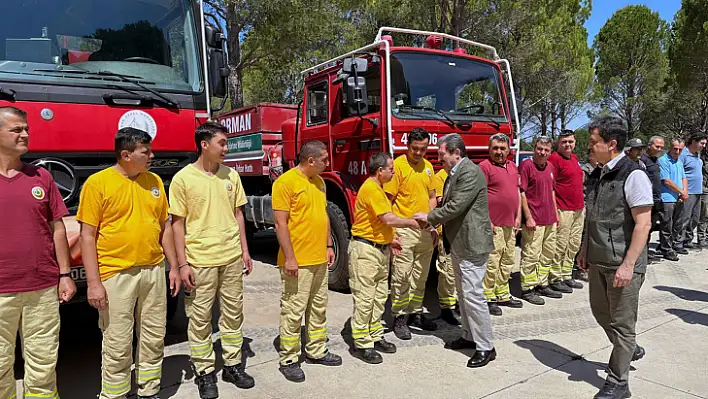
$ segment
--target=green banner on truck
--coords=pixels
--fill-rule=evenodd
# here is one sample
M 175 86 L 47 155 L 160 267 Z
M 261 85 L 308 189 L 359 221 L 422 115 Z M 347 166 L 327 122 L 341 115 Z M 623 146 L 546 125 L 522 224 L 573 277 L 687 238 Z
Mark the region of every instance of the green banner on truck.
M 262 137 L 260 133 L 246 135 L 228 138 L 227 143 L 228 153 L 242 153 L 262 150 Z

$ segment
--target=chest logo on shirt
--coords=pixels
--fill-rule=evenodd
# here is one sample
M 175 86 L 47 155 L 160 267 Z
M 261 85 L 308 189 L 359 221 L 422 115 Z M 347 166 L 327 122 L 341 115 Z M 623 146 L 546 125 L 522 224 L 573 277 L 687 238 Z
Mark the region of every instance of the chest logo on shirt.
M 160 191 L 157 187 L 153 187 L 151 190 L 151 192 L 152 196 L 159 199 L 160 197 Z
M 232 184 L 228 183 L 227 182 L 225 186 L 227 191 L 231 192 L 233 188 Z
M 44 189 L 40 186 L 36 186 L 31 189 L 31 193 L 34 198 L 38 200 L 42 200 L 44 199 L 46 194 Z
M 432 170 L 430 168 L 426 168 L 426 172 L 430 178 L 431 176 L 432 178 Z

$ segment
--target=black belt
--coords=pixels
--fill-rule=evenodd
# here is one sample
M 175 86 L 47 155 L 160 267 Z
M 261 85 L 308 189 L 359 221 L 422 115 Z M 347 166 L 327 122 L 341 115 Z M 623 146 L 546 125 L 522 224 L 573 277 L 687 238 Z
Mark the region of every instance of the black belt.
M 386 250 L 389 246 L 389 244 L 381 244 L 375 243 L 371 241 L 360 237 L 355 236 L 354 235 L 353 240 L 372 246 L 380 250 Z

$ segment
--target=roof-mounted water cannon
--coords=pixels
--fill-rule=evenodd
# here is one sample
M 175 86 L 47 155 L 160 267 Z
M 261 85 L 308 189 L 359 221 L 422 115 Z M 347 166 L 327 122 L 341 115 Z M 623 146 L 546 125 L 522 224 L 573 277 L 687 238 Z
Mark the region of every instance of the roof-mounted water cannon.
M 426 47 L 432 49 L 441 49 L 443 41 L 443 37 L 435 35 L 430 35 L 426 38 L 425 45 Z
M 388 42 L 389 48 L 393 47 L 393 39 L 391 35 L 384 35 L 379 39 L 382 41 Z

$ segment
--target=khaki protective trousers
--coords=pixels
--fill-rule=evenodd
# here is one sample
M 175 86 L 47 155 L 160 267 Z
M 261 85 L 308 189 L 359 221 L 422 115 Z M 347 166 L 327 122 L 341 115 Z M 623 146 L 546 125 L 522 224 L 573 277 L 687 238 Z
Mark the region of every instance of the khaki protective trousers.
M 25 398 L 58 399 L 55 370 L 58 356 L 60 321 L 57 287 L 22 293 L 0 294 L 0 364 L 0 399 L 12 399 L 17 397 L 14 373 L 15 350 L 16 338 L 19 330 L 22 346 L 22 352 L 25 363 L 23 390 Z
M 438 258 L 436 263 L 438 274 L 438 282 L 437 289 L 440 307 L 442 309 L 451 309 L 455 307 L 457 303 L 455 276 L 453 266 L 451 261 L 450 254 L 446 253 L 443 243 L 442 237 L 441 235 L 438 244 Z
M 390 248 L 383 251 L 365 243 L 351 240 L 349 246 L 349 261 L 350 287 L 354 304 L 354 310 L 351 320 L 352 336 L 357 349 L 374 348 L 374 343 L 383 339 L 384 331 L 381 321 L 388 295 L 388 274 L 390 254 Z
M 428 277 L 432 255 L 434 250 L 432 236 L 428 230 L 416 230 L 408 228 L 395 229 L 400 238 L 403 249 L 399 255 L 394 255 L 391 280 L 391 290 L 392 312 L 393 316 L 421 313 L 425 290 L 425 285 Z
M 203 373 L 207 374 L 214 371 L 216 358 L 212 343 L 212 308 L 218 296 L 220 316 L 218 323 L 224 362 L 225 366 L 232 366 L 239 365 L 242 361 L 242 352 L 243 336 L 242 332 L 243 316 L 243 264 L 242 259 L 240 255 L 235 261 L 227 265 L 214 267 L 193 267 L 196 287 L 192 292 L 185 291 L 185 309 L 189 322 L 187 331 L 192 362 L 198 375 Z
M 556 248 L 553 262 L 551 268 L 551 274 L 556 277 L 550 279 L 552 283 L 563 280 L 570 280 L 572 277 L 572 273 L 575 257 L 580 248 L 584 223 L 584 219 L 583 210 L 569 211 L 559 210 L 559 223 L 556 235 Z
M 551 266 L 556 248 L 556 229 L 555 224 L 547 226 L 537 226 L 535 230 L 530 230 L 524 227 L 522 230 L 522 249 L 520 265 L 521 272 L 522 290 L 528 290 L 538 286 L 543 287 L 548 285 L 549 277 L 549 273 L 552 273 L 552 278 L 559 277 L 551 270 Z
M 160 385 L 166 324 L 166 281 L 165 268 L 162 264 L 155 266 L 135 266 L 118 273 L 103 282 L 108 296 L 108 305 L 105 311 L 99 313 L 99 326 L 103 333 L 102 352 L 102 388 L 99 398 L 104 399 L 125 399 L 131 387 L 132 341 L 134 327 L 139 342 L 136 354 L 135 368 L 139 396 L 149 396 L 157 394 L 160 390 Z
M 494 250 L 490 253 L 486 271 L 483 283 L 483 290 L 488 302 L 504 302 L 510 300 L 511 296 L 509 288 L 509 279 L 513 268 L 515 264 L 515 251 L 516 237 L 514 231 L 514 227 L 494 227 L 494 233 L 493 237 L 494 245 Z
M 283 287 L 281 299 L 280 330 L 280 351 L 279 356 L 281 365 L 286 365 L 298 362 L 301 352 L 301 342 L 300 344 L 302 318 L 305 317 L 307 340 L 305 348 L 306 354 L 309 358 L 318 359 L 324 357 L 327 353 L 326 343 L 327 339 L 326 312 L 328 299 L 328 268 L 326 263 L 320 265 L 304 266 L 299 268 L 297 277 L 286 275 L 283 266 L 280 270 Z

